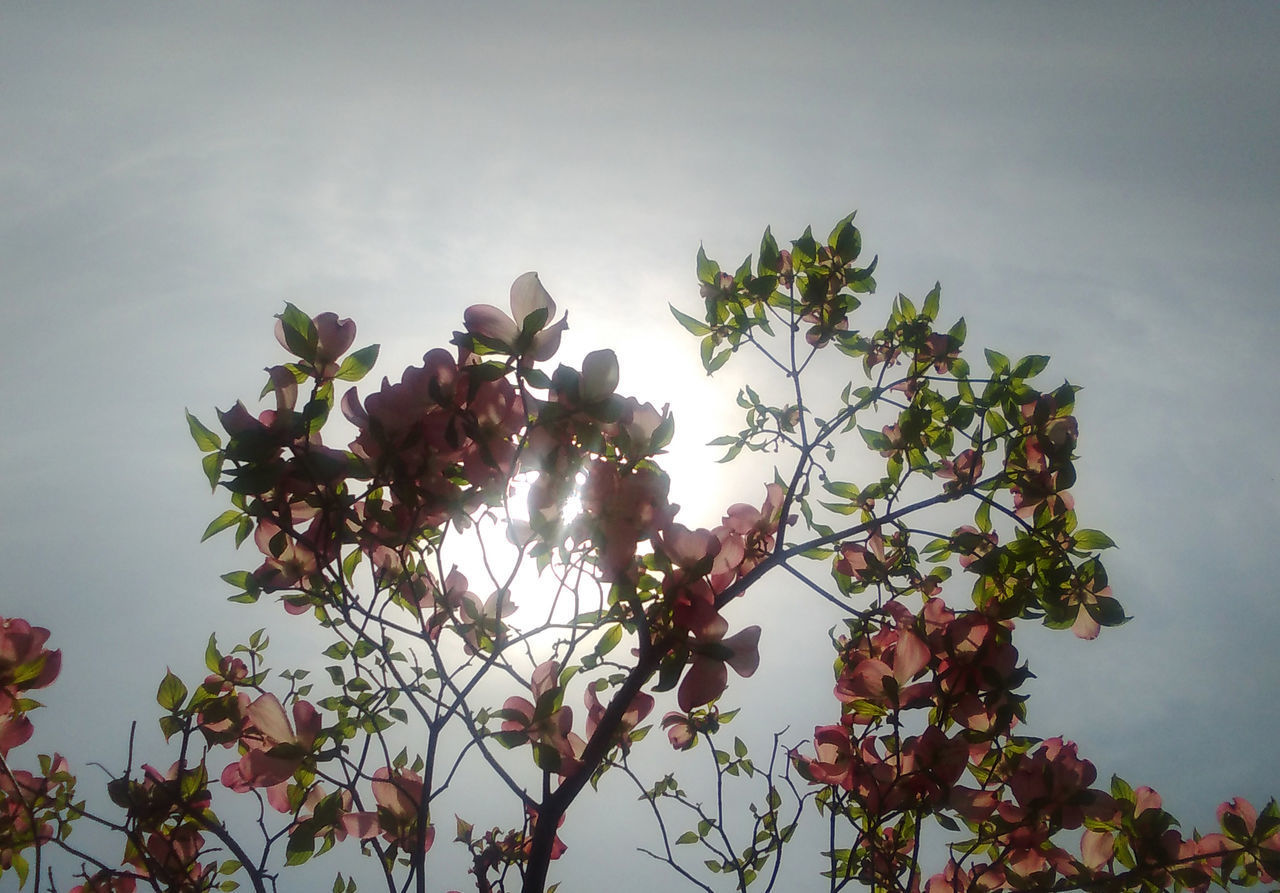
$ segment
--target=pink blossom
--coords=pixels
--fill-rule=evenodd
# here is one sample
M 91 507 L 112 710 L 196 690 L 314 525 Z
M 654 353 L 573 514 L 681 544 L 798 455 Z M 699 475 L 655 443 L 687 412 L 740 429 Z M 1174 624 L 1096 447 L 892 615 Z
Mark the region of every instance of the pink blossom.
M 511 286 L 510 295 L 511 317 L 492 305 L 473 305 L 464 312 L 464 323 L 468 331 L 492 342 L 513 354 L 539 361 L 549 360 L 558 350 L 562 334 L 567 327 L 567 315 L 552 325 L 556 310 L 555 302 L 542 286 L 535 272 L 528 272 L 517 278 Z M 546 311 L 542 327 L 527 338 L 523 330 L 529 316 L 538 311 Z
M 630 745 L 629 733 L 652 711 L 655 701 L 652 696 L 644 692 L 637 692 L 623 713 L 615 738 L 625 751 Z M 586 722 L 586 732 L 588 740 L 594 738 L 599 723 L 606 711 L 606 707 L 600 702 L 594 685 L 590 685 L 586 688 L 584 699 L 588 712 Z
M 317 378 L 321 380 L 331 379 L 337 372 L 339 367 L 338 360 L 350 347 L 356 335 L 356 324 L 350 319 L 339 319 L 335 313 L 325 312 L 311 318 L 317 334 L 316 350 L 313 357 L 301 357 L 309 362 L 313 361 Z M 285 337 L 283 321 L 278 319 L 275 328 L 276 340 L 287 350 L 292 351 Z
M 221 781 L 226 787 L 239 792 L 281 784 L 291 778 L 309 754 L 321 727 L 321 718 L 312 705 L 305 701 L 295 700 L 292 706 L 292 726 L 279 700 L 272 693 L 262 695 L 245 708 L 245 726 L 241 733 L 240 743 L 247 750 L 238 762 L 228 765 L 222 774 Z
M 345 832 L 362 840 L 371 838 L 380 834 L 389 843 L 411 852 L 420 846 L 422 852 L 428 851 L 434 842 L 435 828 L 430 824 L 419 834 L 419 818 L 425 792 L 422 778 L 411 770 L 382 767 L 375 771 L 371 785 L 377 808 L 376 812 L 351 812 L 342 817 L 341 826 Z
M 746 677 L 753 675 L 759 664 L 758 644 L 761 633 L 760 626 L 750 626 L 727 638 L 728 622 L 718 615 L 692 634 L 688 646 L 693 653 L 693 659 L 678 692 L 678 705 L 686 712 L 718 698 L 727 686 L 727 667 L 732 667 L 739 676 Z
M 530 683 L 532 701 L 518 696 L 508 697 L 503 706 L 502 732 L 518 733 L 527 739 L 535 748 L 536 753 L 551 760 L 562 776 L 569 774 L 578 766 L 577 760 L 586 745 L 581 738 L 572 732 L 572 709 L 567 706 L 556 706 L 559 669 L 555 661 L 546 661 L 534 669 Z

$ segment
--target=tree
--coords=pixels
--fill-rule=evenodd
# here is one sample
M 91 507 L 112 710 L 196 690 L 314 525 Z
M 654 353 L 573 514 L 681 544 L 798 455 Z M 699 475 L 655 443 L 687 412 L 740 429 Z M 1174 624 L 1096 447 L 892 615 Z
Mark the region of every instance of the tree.
M 13 618 L 0 625 L 0 873 L 39 887 L 50 849 L 70 855 L 80 891 L 278 889 L 285 870 L 336 848 L 375 858 L 390 890 L 425 890 L 431 858 L 452 831 L 478 891 L 546 889 L 550 864 L 566 854 L 556 832 L 574 803 L 607 772 L 629 777 L 655 818 L 656 847 L 640 846 L 698 889 L 771 889 L 801 820 L 828 826 L 823 875 L 832 892 L 856 884 L 891 892 L 1195 889 L 1270 881 L 1280 874 L 1280 807 L 1230 800 L 1219 809 L 1220 831 L 1183 836 L 1154 791 L 1113 778 L 1105 789 L 1072 742 L 1020 735 L 1028 673 L 1012 640 L 1018 621 L 1033 621 L 1089 639 L 1126 620 L 1098 555 L 1112 540 L 1077 523 L 1072 497 L 1076 386 L 1036 387 L 1048 358 L 986 352 L 981 373 L 964 358 L 965 321 L 939 328 L 940 288 L 916 304 L 900 294 L 879 329 L 853 325 L 863 296 L 874 292 L 875 259 L 860 267 L 861 235 L 849 215 L 820 244 L 808 229 L 784 251 L 766 229 L 758 254 L 730 274 L 698 252 L 702 314 L 672 313 L 699 342 L 708 375 L 745 349 L 758 352 L 778 373 L 778 382 L 739 393 L 744 428 L 719 440 L 728 462 L 744 451 L 775 451 L 777 467 L 760 503 L 732 504 L 714 529 L 680 522 L 659 459 L 675 428 L 671 413 L 617 394 L 618 362 L 610 350 L 588 353 L 579 369 L 551 365 L 567 321 L 533 272 L 515 279 L 508 313 L 488 304 L 469 308 L 452 342 L 362 397 L 355 386 L 375 364 L 377 345 L 354 351 L 354 322 L 285 305 L 275 335 L 293 359 L 267 370 L 272 407 L 254 416 L 240 401 L 219 416 L 223 435 L 187 415 L 211 487 L 231 499 L 204 537 L 226 531 L 261 552 L 258 567 L 224 575 L 239 602 L 278 599 L 292 623 L 313 622 L 324 635 L 325 679 L 317 685 L 303 668 L 271 673 L 263 631 L 225 652 L 211 635 L 205 654 L 209 676 L 189 686 L 170 671 L 159 685 L 160 727 L 177 759 L 166 769 L 128 763 L 106 787 L 111 805 L 87 805 L 64 758 L 40 754 L 33 769 L 18 769 L 37 703 L 28 694 L 53 682 L 61 663 L 47 630 Z M 764 761 L 724 730 L 737 712 L 719 709 L 731 675 L 751 676 L 759 661 L 760 626 L 734 627 L 732 603 L 772 572 L 790 575 L 797 598 L 824 599 L 844 614 L 834 645 L 834 699 L 808 745 L 775 740 Z M 660 698 L 669 707 L 650 746 L 711 752 L 716 798 L 706 807 L 673 775 L 643 779 L 633 763 Z M 482 771 L 506 800 L 505 823 L 483 830 L 465 809 L 450 823 L 441 813 L 462 772 Z M 883 458 L 883 473 L 858 483 L 840 479 L 836 457 L 853 441 Z M 115 832 L 122 849 L 101 857 L 80 849 L 70 832 L 84 822 Z M 222 806 L 235 793 L 257 802 L 261 818 L 237 828 Z M 736 782 L 755 800 L 730 822 L 722 790 Z M 831 370 L 851 364 L 861 376 L 830 391 Z M 946 853 L 922 854 L 922 835 L 933 828 Z M 339 872 L 335 892 L 357 887 Z

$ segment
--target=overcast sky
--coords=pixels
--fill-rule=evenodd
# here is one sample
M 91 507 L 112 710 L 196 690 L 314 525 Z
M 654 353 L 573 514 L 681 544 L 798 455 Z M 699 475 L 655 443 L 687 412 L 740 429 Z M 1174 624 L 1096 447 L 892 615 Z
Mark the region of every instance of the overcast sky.
M 218 574 L 253 563 L 198 535 L 223 505 L 208 494 L 182 416 L 256 396 L 263 366 L 279 361 L 270 319 L 287 302 L 356 318 L 360 343 L 383 343 L 379 373 L 393 375 L 450 336 L 468 303 L 503 303 L 511 279 L 533 268 L 570 317 L 566 359 L 606 345 L 620 353 L 623 391 L 674 408 L 678 429 L 671 470 L 691 523 L 714 524 L 729 502 L 760 500 L 760 476 L 707 465 L 699 445 L 734 424 L 714 407 L 732 397 L 745 370 L 708 383 L 666 304 L 697 307 L 692 259 L 700 243 L 729 266 L 754 249 L 766 224 L 784 239 L 811 223 L 822 232 L 855 207 L 868 253 L 878 253 L 881 308 L 898 290 L 918 298 L 941 279 L 944 315 L 967 317 L 970 348 L 1053 355 L 1046 381 L 1080 383 L 1079 517 L 1120 542 L 1108 563 L 1115 592 L 1136 620 L 1092 643 L 1030 633 L 1021 647 L 1034 672 L 1031 731 L 1076 739 L 1101 772 L 1153 785 L 1188 823 L 1205 825 L 1218 801 L 1239 793 L 1260 802 L 1280 791 L 1274 744 L 1280 734 L 1276 536 L 1280 410 L 1272 373 L 1279 330 L 1280 4 L 859 4 L 798 1 L 784 4 L 725 3 L 220 4 L 0 2 L 0 561 L 0 612 L 49 627 L 65 655 L 62 681 L 46 694 L 39 743 L 73 758 L 121 761 L 131 717 L 153 736 L 154 689 L 167 664 L 194 677 L 210 630 L 227 642 L 281 618 L 275 606 L 229 607 Z M 810 667 L 785 631 L 765 632 L 761 675 L 730 695 L 760 705 L 754 732 L 790 722 L 797 738 L 835 717 L 826 652 Z M 565 868 L 572 887 L 590 884 L 589 865 Z M 777 693 L 810 671 L 820 683 Z

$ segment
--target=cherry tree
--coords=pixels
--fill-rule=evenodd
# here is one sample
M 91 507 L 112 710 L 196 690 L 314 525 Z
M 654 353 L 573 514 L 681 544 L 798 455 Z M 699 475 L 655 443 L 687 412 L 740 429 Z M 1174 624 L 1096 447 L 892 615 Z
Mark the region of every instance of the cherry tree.
M 899 294 L 884 313 L 860 306 L 876 285 L 850 214 L 820 243 L 808 230 L 783 250 L 767 229 L 757 254 L 729 273 L 699 251 L 700 309 L 673 315 L 698 342 L 707 374 L 752 351 L 777 375 L 738 394 L 744 427 L 718 440 L 728 463 L 744 451 L 770 451 L 776 472 L 713 520 L 679 516 L 660 460 L 675 431 L 670 412 L 617 393 L 619 366 L 612 350 L 589 352 L 578 368 L 553 363 L 568 322 L 534 272 L 514 280 L 508 308 L 470 306 L 449 347 L 432 348 L 396 379 L 359 387 L 377 359 L 377 345 L 357 349 L 354 322 L 285 305 L 275 335 L 289 359 L 268 369 L 268 408 L 255 414 L 240 401 L 218 415 L 221 433 L 187 415 L 209 484 L 230 502 L 205 530 L 253 545 L 253 567 L 224 575 L 238 603 L 279 602 L 287 625 L 310 624 L 323 641 L 323 673 L 270 669 L 265 632 L 225 650 L 210 636 L 203 681 L 166 674 L 157 689 L 164 758 L 120 767 L 102 797 L 89 797 L 62 756 L 30 753 L 32 692 L 50 686 L 61 667 L 50 631 L 17 618 L 0 621 L 0 872 L 24 887 L 79 891 L 289 889 L 289 868 L 324 857 L 333 864 L 335 893 L 356 890 L 349 859 L 365 855 L 391 890 L 544 891 L 567 850 L 557 831 L 607 772 L 627 779 L 655 821 L 636 846 L 695 889 L 774 890 L 807 821 L 824 827 L 816 870 L 832 892 L 854 886 L 895 893 L 1189 889 L 1271 882 L 1280 874 L 1280 807 L 1228 800 L 1211 833 L 1182 832 L 1155 792 L 1114 777 L 1106 785 L 1070 740 L 1023 735 L 1028 673 L 1013 632 L 1031 622 L 1089 639 L 1126 620 L 1099 555 L 1112 540 L 1078 524 L 1073 500 L 1076 386 L 1039 387 L 1048 358 L 986 352 L 971 365 L 963 319 L 943 327 L 938 287 L 917 303 Z M 769 575 L 785 575 L 800 618 L 807 598 L 839 610 L 841 626 L 811 634 L 834 649 L 834 680 L 810 742 L 775 737 L 762 757 L 726 730 L 738 711 L 721 708 L 732 679 L 754 674 L 768 629 L 734 622 L 734 605 Z M 641 748 L 710 753 L 715 796 L 700 800 L 674 773 L 645 778 Z M 470 876 L 439 878 L 435 857 L 451 846 L 466 854 Z M 86 823 L 113 833 L 113 852 L 84 850 L 73 830 Z M 869 479 L 845 480 L 850 449 L 879 455 Z M 236 823 L 238 802 L 255 803 L 258 819 Z M 452 795 L 485 783 L 484 804 Z M 745 808 L 732 815 L 724 791 L 733 786 Z

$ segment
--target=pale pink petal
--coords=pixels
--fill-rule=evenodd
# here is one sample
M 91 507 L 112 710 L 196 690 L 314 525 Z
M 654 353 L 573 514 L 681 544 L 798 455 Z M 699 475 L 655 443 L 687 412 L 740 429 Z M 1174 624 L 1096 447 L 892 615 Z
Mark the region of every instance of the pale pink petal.
M 739 676 L 748 677 L 754 674 L 759 665 L 758 645 L 761 633 L 761 627 L 754 625 L 740 631 L 733 636 L 723 640 L 721 644 L 730 651 L 731 655 L 726 662 Z
M 1100 632 L 1100 624 L 1089 613 L 1082 604 L 1079 609 L 1074 623 L 1071 628 L 1073 633 L 1079 638 L 1087 640 L 1096 639 Z
M 547 323 L 554 316 L 556 308 L 554 301 L 542 285 L 536 272 L 528 272 L 518 277 L 513 283 L 510 290 L 510 304 L 517 327 L 522 326 L 525 319 L 533 312 L 543 309 L 547 309 Z
M 559 321 L 544 328 L 535 335 L 526 356 L 538 361 L 545 361 L 550 359 L 559 349 L 563 332 L 568 329 L 567 313 Z
M 341 827 L 350 835 L 362 840 L 371 838 L 379 834 L 381 829 L 377 818 L 377 814 L 373 812 L 353 812 L 342 816 L 340 820 Z
M 287 781 L 267 787 L 267 799 L 269 804 L 278 812 L 285 814 L 291 813 L 293 811 L 288 799 L 288 786 Z
M 314 706 L 305 701 L 296 700 L 292 706 L 292 711 L 296 733 L 296 742 L 309 751 L 321 728 L 321 718 Z
M 255 728 L 267 739 L 276 743 L 295 742 L 296 738 L 280 702 L 273 694 L 268 693 L 262 695 L 248 706 L 246 713 Z
M 464 324 L 469 332 L 498 342 L 505 346 L 514 346 L 520 331 L 515 322 L 502 311 L 491 305 L 474 305 L 464 310 Z
M 323 364 L 332 362 L 345 353 L 354 341 L 356 333 L 356 325 L 352 319 L 339 319 L 335 313 L 325 311 L 313 319 L 318 335 L 318 361 Z
M 1086 866 L 1095 869 L 1099 868 L 1108 862 L 1114 854 L 1114 835 L 1110 832 L 1104 831 L 1086 830 L 1083 834 L 1081 846 L 1082 860 Z
M 931 659 L 933 653 L 920 638 L 910 631 L 903 631 L 899 636 L 895 650 L 893 676 L 900 683 L 904 683 L 912 679 L 926 667 Z
M 580 395 L 583 402 L 588 404 L 601 402 L 615 392 L 619 379 L 619 368 L 616 354 L 609 348 L 588 353 L 583 361 L 580 383 Z

